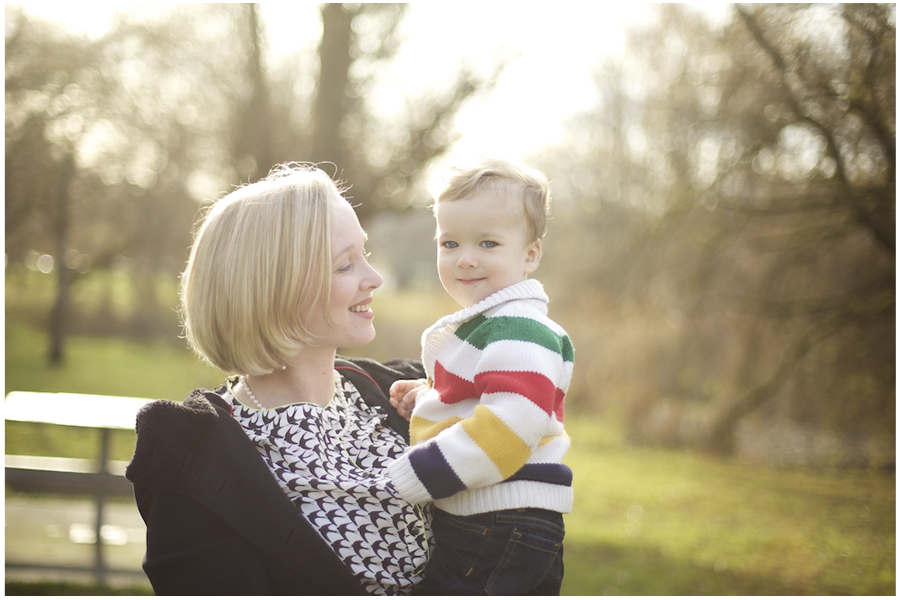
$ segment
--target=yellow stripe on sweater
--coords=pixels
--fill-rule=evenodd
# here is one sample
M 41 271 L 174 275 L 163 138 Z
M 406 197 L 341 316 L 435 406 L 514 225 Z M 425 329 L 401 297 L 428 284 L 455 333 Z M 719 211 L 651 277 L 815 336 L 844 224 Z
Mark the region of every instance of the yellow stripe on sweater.
M 410 444 L 413 445 L 430 439 L 436 436 L 442 431 L 461 421 L 462 417 L 451 417 L 442 421 L 434 421 L 423 418 L 419 416 L 413 415 L 410 420 Z
M 464 421 L 461 425 L 469 436 L 491 460 L 505 479 L 511 476 L 520 469 L 531 454 L 530 448 L 521 438 L 490 410 L 484 406 L 480 405 L 475 407 L 474 416 Z
M 548 436 L 542 438 L 538 445 L 543 446 L 561 437 L 567 440 L 571 439 L 567 433 L 564 431 L 559 434 Z

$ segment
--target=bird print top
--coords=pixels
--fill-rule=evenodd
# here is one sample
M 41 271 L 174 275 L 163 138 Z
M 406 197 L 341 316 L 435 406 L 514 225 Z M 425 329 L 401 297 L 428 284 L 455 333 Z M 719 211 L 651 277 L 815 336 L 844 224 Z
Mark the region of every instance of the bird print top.
M 407 446 L 401 435 L 385 424 L 386 414 L 364 402 L 352 382 L 342 379 L 335 370 L 335 395 L 325 408 L 309 403 L 300 403 L 259 411 L 241 404 L 230 390 L 225 399 L 232 404 L 234 416 L 257 447 L 279 484 L 301 513 L 356 576 L 370 595 L 407 595 L 419 580 L 426 561 L 430 530 L 430 510 L 402 500 L 384 473 L 386 464 L 403 453 Z

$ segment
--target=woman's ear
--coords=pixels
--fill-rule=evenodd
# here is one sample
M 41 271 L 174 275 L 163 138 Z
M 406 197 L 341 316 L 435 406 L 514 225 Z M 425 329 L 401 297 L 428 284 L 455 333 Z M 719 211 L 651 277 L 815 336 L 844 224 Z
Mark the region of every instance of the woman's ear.
M 542 254 L 542 240 L 539 238 L 531 243 L 526 249 L 524 268 L 524 272 L 526 275 L 532 273 L 538 267 Z

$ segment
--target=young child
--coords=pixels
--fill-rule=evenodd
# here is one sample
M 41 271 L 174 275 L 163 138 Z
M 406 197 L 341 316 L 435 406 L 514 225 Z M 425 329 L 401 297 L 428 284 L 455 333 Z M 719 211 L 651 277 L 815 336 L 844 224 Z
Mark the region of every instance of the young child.
M 563 426 L 563 400 L 571 378 L 574 350 L 564 330 L 546 316 L 548 299 L 540 283 L 527 278 L 539 265 L 549 206 L 548 182 L 543 174 L 496 159 L 484 159 L 470 167 L 455 169 L 434 205 L 437 228 L 439 277 L 446 291 L 465 308 L 443 318 L 423 333 L 422 342 L 427 381 L 397 381 L 391 389 L 391 402 L 406 416 L 410 410 L 411 449 L 387 467 L 388 473 L 402 498 L 415 503 L 434 502 L 434 547 L 421 583 L 414 593 L 442 595 L 524 595 L 532 593 L 558 595 L 563 574 L 562 547 L 564 532 L 562 513 L 570 512 L 572 503 L 572 470 L 560 463 L 570 444 Z

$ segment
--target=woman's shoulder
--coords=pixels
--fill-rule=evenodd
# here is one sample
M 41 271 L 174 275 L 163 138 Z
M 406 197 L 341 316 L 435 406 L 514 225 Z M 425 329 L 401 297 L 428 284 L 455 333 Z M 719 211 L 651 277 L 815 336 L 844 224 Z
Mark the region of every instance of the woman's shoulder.
M 185 419 L 199 421 L 216 418 L 216 408 L 230 410 L 227 402 L 222 396 L 228 388 L 224 385 L 214 389 L 198 388 L 194 390 L 180 403 L 165 399 L 160 399 L 146 404 L 138 411 L 137 422 L 139 431 L 142 423 L 150 424 L 156 421 L 169 421 L 174 419 L 180 421 Z
M 199 389 L 192 391 L 182 403 L 161 399 L 144 405 L 137 414 L 136 425 L 137 438 L 134 455 L 125 475 L 131 480 L 171 480 L 172 474 L 181 471 L 188 461 L 204 454 L 213 436 L 221 415 L 230 413 L 230 407 L 220 394 L 224 387 L 215 390 Z
M 401 359 L 391 360 L 384 363 L 365 358 L 354 358 L 336 357 L 335 368 L 341 376 L 349 380 L 356 388 L 364 402 L 370 406 L 377 407 L 384 411 L 387 415 L 386 425 L 401 434 L 406 442 L 409 443 L 409 422 L 398 414 L 396 409 L 389 404 L 389 392 L 391 384 L 399 379 L 421 379 L 425 377 L 425 371 L 420 361 Z
M 350 378 L 355 384 L 357 380 L 373 383 L 387 394 L 392 383 L 399 379 L 417 379 L 425 377 L 425 371 L 421 361 L 409 359 L 394 359 L 383 362 L 361 357 L 346 357 L 338 356 L 335 361 L 335 367 L 341 375 Z

